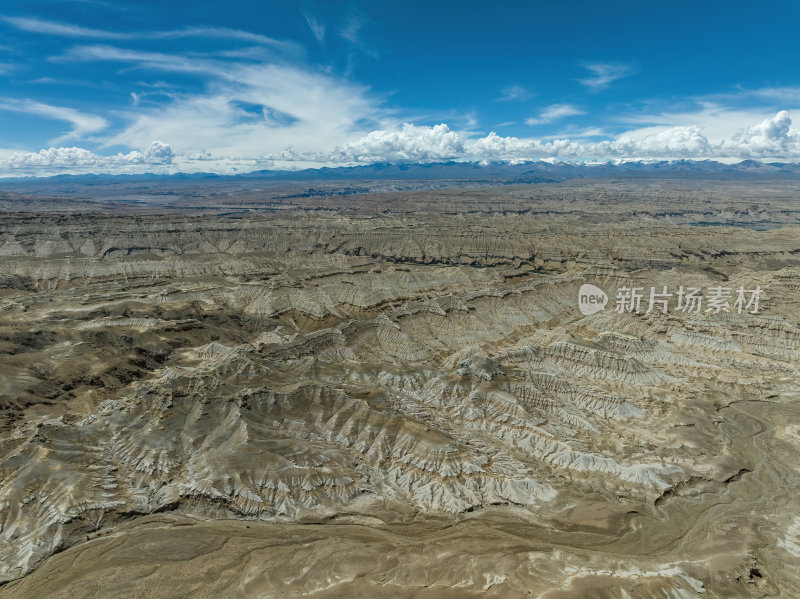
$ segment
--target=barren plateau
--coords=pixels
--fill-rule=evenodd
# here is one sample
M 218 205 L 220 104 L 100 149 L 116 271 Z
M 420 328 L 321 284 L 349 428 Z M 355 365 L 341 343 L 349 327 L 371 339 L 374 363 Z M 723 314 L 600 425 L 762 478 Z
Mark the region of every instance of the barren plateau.
M 301 187 L 229 189 L 197 184 L 191 194 L 156 182 L 146 189 L 49 189 L 46 194 L 0 193 L 0 364 L 0 598 L 61 597 L 432 597 L 647 598 L 800 597 L 800 185 L 791 181 L 651 181 L 590 181 L 474 189 L 394 191 L 387 184 L 340 196 L 332 183 L 322 195 Z M 733 289 L 727 310 L 646 309 L 648 290 Z M 587 283 L 606 291 L 609 304 L 597 314 L 581 314 L 577 291 Z M 618 289 L 645 289 L 641 311 L 614 310 Z M 738 288 L 764 290 L 757 310 L 735 308 Z

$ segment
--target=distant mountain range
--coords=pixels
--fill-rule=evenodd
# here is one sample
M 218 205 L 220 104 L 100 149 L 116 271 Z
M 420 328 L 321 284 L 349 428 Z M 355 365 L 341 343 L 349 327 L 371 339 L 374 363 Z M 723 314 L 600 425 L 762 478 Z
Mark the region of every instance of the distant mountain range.
M 127 175 L 102 174 L 64 175 L 35 178 L 12 178 L 0 179 L 0 188 L 19 188 L 34 183 L 39 184 L 48 182 L 96 185 L 105 183 L 164 180 L 242 181 L 248 180 L 295 181 L 328 180 L 462 180 L 467 181 L 529 184 L 534 183 L 556 182 L 577 178 L 604 178 L 608 177 L 645 178 L 659 177 L 682 178 L 800 178 L 800 163 L 769 163 L 747 160 L 734 164 L 727 164 L 709 160 L 666 160 L 662 161 L 640 161 L 596 163 L 590 164 L 563 162 L 485 163 L 467 162 L 402 163 L 377 163 L 361 166 L 307 169 L 294 171 L 278 170 L 263 170 L 231 175 L 220 175 L 212 173 L 139 174 Z
M 520 183 L 532 183 L 584 177 L 634 176 L 638 175 L 657 176 L 662 174 L 672 176 L 745 176 L 800 177 L 800 163 L 764 163 L 748 159 L 736 164 L 726 164 L 714 161 L 673 160 L 652 162 L 636 161 L 632 162 L 591 164 L 560 162 L 491 163 L 487 164 L 472 162 L 449 162 L 401 164 L 379 163 L 362 166 L 310 169 L 292 172 L 263 170 L 236 176 L 242 178 L 265 178 L 301 180 L 314 179 L 336 180 L 341 179 L 367 180 L 382 179 L 398 180 L 403 179 L 518 179 Z

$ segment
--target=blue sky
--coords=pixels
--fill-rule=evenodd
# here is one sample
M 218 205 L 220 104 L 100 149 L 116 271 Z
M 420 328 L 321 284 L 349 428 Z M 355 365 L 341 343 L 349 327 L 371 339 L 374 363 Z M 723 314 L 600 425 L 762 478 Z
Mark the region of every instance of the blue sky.
M 478 161 L 692 159 L 800 161 L 800 136 L 791 121 L 800 106 L 800 47 L 796 42 L 800 13 L 799 2 L 526 2 L 382 1 L 196 2 L 72 0 L 4 0 L 0 26 L 0 176 L 46 175 L 64 172 L 158 172 L 193 171 L 239 172 L 264 168 L 300 168 L 388 161 L 474 160 Z

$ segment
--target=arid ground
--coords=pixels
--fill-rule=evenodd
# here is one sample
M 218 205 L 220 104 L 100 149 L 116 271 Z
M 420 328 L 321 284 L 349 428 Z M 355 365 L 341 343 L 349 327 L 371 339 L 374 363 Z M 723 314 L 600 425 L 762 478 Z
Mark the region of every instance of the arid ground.
M 789 181 L 685 181 L 586 180 L 542 185 L 396 191 L 385 183 L 342 189 L 329 185 L 234 189 L 219 185 L 148 183 L 140 186 L 0 192 L 0 578 L 0 598 L 290 597 L 709 598 L 800 596 L 800 184 Z M 586 316 L 579 309 L 579 289 L 587 283 L 607 293 L 606 309 Z M 679 290 L 702 289 L 703 305 L 681 310 Z M 616 302 L 624 289 L 642 289 L 641 309 Z M 651 306 L 650 292 L 672 294 Z

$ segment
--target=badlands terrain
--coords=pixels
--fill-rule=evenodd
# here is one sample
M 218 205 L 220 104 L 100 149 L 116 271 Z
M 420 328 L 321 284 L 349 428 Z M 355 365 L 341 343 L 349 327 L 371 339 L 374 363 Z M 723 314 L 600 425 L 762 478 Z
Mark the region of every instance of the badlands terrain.
M 247 185 L 151 182 L 94 188 L 64 183 L 29 194 L 0 190 L 0 588 L 0 598 L 288 597 L 573 598 L 800 597 L 800 184 L 791 181 L 603 180 L 536 185 L 402 191 L 385 182 Z M 677 296 L 647 312 L 650 287 L 676 294 L 680 287 L 704 289 L 706 302 L 699 311 L 676 309 Z M 609 296 L 604 310 L 585 316 L 578 309 L 578 290 L 589 283 Z M 618 289 L 643 288 L 642 310 L 615 310 Z M 733 290 L 725 309 L 710 310 L 708 291 L 718 287 Z M 739 289 L 762 289 L 759 305 L 734 306 Z

